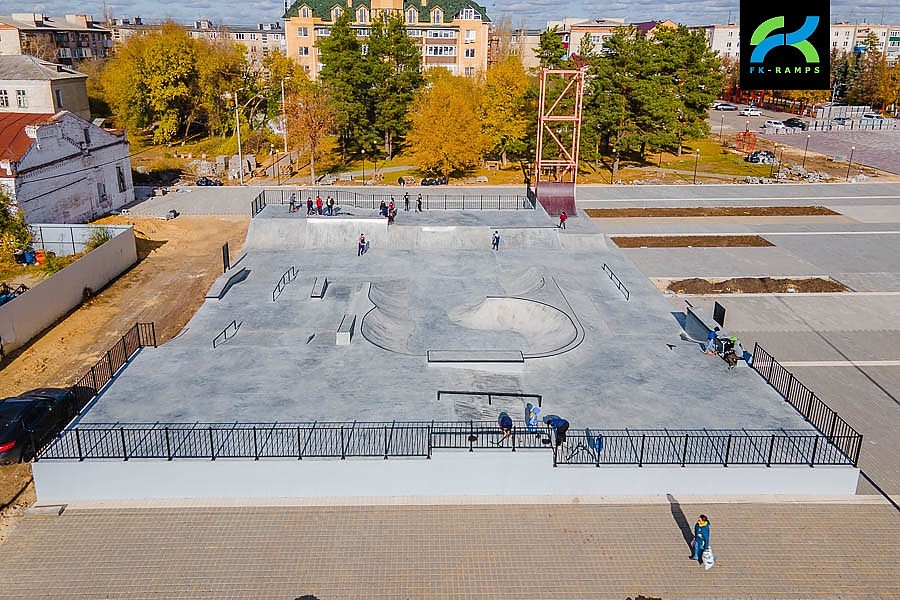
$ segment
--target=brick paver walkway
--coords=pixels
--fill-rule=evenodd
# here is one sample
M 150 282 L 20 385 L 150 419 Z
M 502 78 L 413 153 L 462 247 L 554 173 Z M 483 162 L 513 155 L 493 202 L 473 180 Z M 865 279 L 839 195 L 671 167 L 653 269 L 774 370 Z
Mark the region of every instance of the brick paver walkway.
M 0 547 L 0 595 L 4 598 L 274 598 L 290 600 L 445 598 L 501 599 L 624 598 L 640 594 L 670 598 L 798 598 L 883 599 L 900 597 L 900 515 L 886 504 L 776 504 L 725 504 L 681 507 L 691 525 L 700 511 L 710 514 L 717 567 L 707 572 L 689 559 L 689 551 L 671 505 L 543 505 L 142 508 L 91 510 L 68 509 L 62 516 L 29 515 L 9 532 L 8 540 Z

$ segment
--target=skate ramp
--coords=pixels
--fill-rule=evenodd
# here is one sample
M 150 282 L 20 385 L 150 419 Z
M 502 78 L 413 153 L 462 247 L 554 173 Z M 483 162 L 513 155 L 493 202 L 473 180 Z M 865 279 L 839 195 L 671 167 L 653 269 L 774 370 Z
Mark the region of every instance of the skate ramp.
M 370 284 L 368 295 L 369 299 L 374 306 L 364 316 L 358 331 L 369 342 L 385 350 L 402 354 L 413 355 L 409 348 L 409 339 L 416 325 L 409 317 L 409 294 L 406 280 L 389 280 Z
M 386 244 L 387 232 L 387 221 L 380 218 L 313 217 L 306 219 L 306 231 L 305 248 L 312 249 L 335 249 L 342 248 L 355 249 L 361 232 L 365 236 L 371 248 Z
M 505 271 L 501 271 L 498 275 L 499 282 L 506 294 L 512 296 L 526 296 L 539 291 L 544 288 L 546 281 L 542 272 L 537 267 L 530 267 L 523 270 L 511 272 Z
M 270 250 L 289 249 L 301 249 L 305 247 L 306 227 L 307 219 L 283 219 L 257 218 L 251 220 L 248 229 L 246 245 L 248 249 Z

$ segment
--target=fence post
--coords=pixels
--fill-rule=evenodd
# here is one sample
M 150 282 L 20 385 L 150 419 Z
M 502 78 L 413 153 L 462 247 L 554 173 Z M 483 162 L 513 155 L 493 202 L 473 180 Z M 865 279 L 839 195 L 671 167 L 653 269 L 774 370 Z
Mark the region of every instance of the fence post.
M 683 448 L 681 463 L 681 467 L 685 467 L 688 442 L 689 435 L 685 433 Z
M 215 449 L 213 430 L 212 427 L 209 427 L 208 430 L 211 449 L 211 460 L 214 461 L 216 460 Z
M 301 426 L 298 425 L 296 429 L 297 429 L 297 434 L 298 456 L 298 460 L 302 460 L 302 450 L 301 437 L 302 439 L 301 432 Z
M 792 372 L 788 371 L 789 377 L 788 383 L 787 392 L 785 396 L 789 403 L 793 404 L 791 400 L 792 393 L 795 380 L 794 376 Z
M 257 429 L 255 425 L 253 427 L 253 436 L 254 456 L 254 460 L 259 460 L 258 444 L 257 435 Z
M 853 459 L 853 465 L 854 467 L 858 466 L 859 457 L 860 455 L 863 437 L 861 434 L 857 434 L 856 439 L 856 446 Z
M 468 438 L 469 446 L 469 451 L 473 453 L 475 436 L 474 434 L 473 421 L 469 420 L 469 434 Z
M 809 464 L 810 467 L 814 467 L 816 451 L 817 451 L 818 441 L 820 436 L 816 435 L 814 438 L 814 443 L 812 453 L 810 457 Z
M 82 462 L 84 459 L 80 437 L 80 431 L 76 426 L 75 430 L 76 445 L 78 453 L 79 462 Z
M 427 454 L 426 458 L 431 460 L 432 452 L 432 438 L 433 430 L 432 432 L 433 424 L 428 425 L 427 433 L 428 437 L 427 444 Z
M 834 436 L 834 431 L 835 429 L 837 416 L 838 416 L 836 412 L 832 411 L 832 420 L 830 430 L 830 432 L 828 436 L 829 441 L 833 440 Z
M 732 434 L 729 434 L 728 436 L 725 455 L 724 460 L 723 466 L 728 467 L 731 443 L 732 443 Z
M 384 460 L 388 460 L 388 441 L 387 428 L 388 427 L 384 426 Z
M 559 448 L 554 445 L 553 450 L 553 467 L 556 468 L 558 463 L 557 460 L 557 455 Z
M 641 467 L 643 466 L 644 453 L 645 445 L 646 434 L 642 434 L 641 441 L 640 453 L 638 466 Z
M 94 395 L 99 391 L 97 384 L 95 370 L 95 366 L 91 366 L 91 375 L 93 387 Z
M 120 427 L 120 437 L 123 453 L 123 457 L 124 461 L 128 461 L 128 454 L 126 444 L 126 440 L 125 436 L 124 427 Z
M 771 467 L 772 456 L 773 452 L 775 438 L 775 434 L 772 434 L 770 438 L 770 444 L 767 457 L 766 466 Z
M 167 461 L 171 461 L 172 459 L 170 436 L 170 432 L 168 426 L 165 429 L 165 437 L 167 453 Z
M 344 427 L 342 424 L 340 427 L 341 449 L 341 459 L 344 460 L 346 459 L 345 453 L 344 438 L 345 440 L 344 431 Z

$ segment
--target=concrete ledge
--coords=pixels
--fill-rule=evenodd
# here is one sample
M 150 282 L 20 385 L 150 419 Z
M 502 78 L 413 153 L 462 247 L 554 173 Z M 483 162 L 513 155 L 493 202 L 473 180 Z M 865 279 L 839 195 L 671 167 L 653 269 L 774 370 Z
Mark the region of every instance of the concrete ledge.
M 524 362 L 524 357 L 522 351 L 484 350 L 427 350 L 427 359 L 429 363 L 519 363 Z
M 235 266 L 230 269 L 222 275 L 217 278 L 204 297 L 207 299 L 222 299 L 232 286 L 245 280 L 250 275 L 250 270 L 246 268 Z
M 355 330 L 356 316 L 355 314 L 345 314 L 342 319 L 336 334 L 336 345 L 349 345 Z
M 324 277 L 316 277 L 310 295 L 311 298 L 316 298 L 320 299 L 324 298 L 325 293 L 328 286 L 328 282 L 327 278 L 323 276 Z
M 334 459 L 200 460 L 58 461 L 41 460 L 32 465 L 39 504 L 110 500 L 197 499 L 263 497 L 267 498 L 374 497 L 413 497 L 593 495 L 611 496 L 660 495 L 698 495 L 714 497 L 768 494 L 799 496 L 853 496 L 856 488 L 859 470 L 851 467 L 656 467 L 553 467 L 550 451 L 476 451 L 436 451 L 431 459 Z

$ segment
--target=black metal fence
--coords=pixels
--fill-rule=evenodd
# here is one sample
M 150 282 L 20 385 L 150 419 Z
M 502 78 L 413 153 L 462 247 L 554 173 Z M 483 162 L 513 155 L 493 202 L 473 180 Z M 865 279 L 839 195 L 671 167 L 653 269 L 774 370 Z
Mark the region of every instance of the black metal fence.
M 281 294 L 285 287 L 295 279 L 297 275 L 297 271 L 295 266 L 291 266 L 281 277 L 273 290 L 272 296 L 273 302 L 276 301 L 277 297 Z
M 607 273 L 609 277 L 613 282 L 616 286 L 618 290 L 622 293 L 626 300 L 630 300 L 630 293 L 627 288 L 619 278 L 611 269 L 608 265 L 604 262 L 602 266 L 602 270 Z
M 727 431 L 705 430 L 679 431 L 639 430 L 587 431 L 583 433 L 567 434 L 567 445 L 554 450 L 554 464 L 579 465 L 679 465 L 720 465 L 726 467 L 730 465 L 849 465 L 851 461 L 836 444 L 844 442 L 840 437 L 832 441 L 814 432 L 797 430 L 761 431 L 733 430 Z
M 825 436 L 827 440 L 842 452 L 853 465 L 857 465 L 862 445 L 863 436 L 852 427 L 813 392 L 798 380 L 773 357 L 756 342 L 753 351 L 751 365 L 764 379 L 784 397 L 786 401 L 820 432 Z
M 126 332 L 100 359 L 85 375 L 76 382 L 72 389 L 76 399 L 77 406 L 79 411 L 99 392 L 141 347 L 156 347 L 157 343 L 154 323 L 137 323 Z
M 434 450 L 483 451 L 551 450 L 551 437 L 548 430 L 529 431 L 520 423 L 506 437 L 495 422 L 470 421 L 466 422 L 436 422 L 344 423 L 122 424 L 108 423 L 82 424 L 64 432 L 45 449 L 40 458 L 44 460 L 147 459 L 296 458 L 314 458 L 415 457 L 430 458 Z M 846 465 L 851 463 L 843 453 L 822 436 L 810 431 L 637 431 L 617 430 L 569 434 L 567 444 L 552 452 L 554 465 L 767 465 Z
M 265 208 L 267 204 L 266 199 L 266 190 L 265 190 L 259 194 L 255 197 L 251 203 L 251 218 L 254 218 L 258 214 Z
M 254 201 L 254 216 L 268 204 L 289 204 L 292 198 L 299 204 L 302 210 L 308 199 L 312 199 L 314 203 L 317 196 L 326 202 L 328 197 L 333 198 L 336 205 L 345 210 L 349 207 L 355 208 L 377 210 L 382 201 L 389 205 L 392 200 L 397 210 L 404 211 L 404 192 L 396 193 L 360 193 L 346 190 L 326 188 L 305 188 L 289 189 L 265 189 Z M 534 208 L 533 204 L 526 196 L 490 194 L 422 194 L 422 210 L 529 210 Z M 419 192 L 409 193 L 409 211 L 415 211 Z M 260 201 L 262 206 L 256 209 Z

